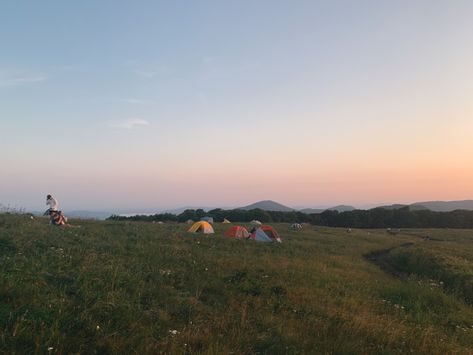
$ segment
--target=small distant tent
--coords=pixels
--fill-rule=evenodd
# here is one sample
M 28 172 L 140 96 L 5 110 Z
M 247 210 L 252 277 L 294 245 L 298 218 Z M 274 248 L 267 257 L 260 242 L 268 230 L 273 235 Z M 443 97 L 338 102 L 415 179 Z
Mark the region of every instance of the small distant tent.
M 213 227 L 208 222 L 204 221 L 200 221 L 193 224 L 187 232 L 196 233 L 213 234 L 214 232 Z
M 188 224 L 192 224 L 195 222 L 191 219 L 189 219 L 185 222 Z
M 227 219 L 225 217 L 222 223 L 225 224 L 230 224 L 231 222 Z
M 273 241 L 281 242 L 281 239 L 278 233 L 275 228 L 272 227 L 267 225 L 264 225 L 259 228 L 260 229 L 265 233 L 265 235 Z M 257 229 L 256 233 L 258 231 Z
M 214 222 L 214 221 L 213 217 L 210 217 L 207 216 L 203 217 L 199 220 L 207 222 L 211 224 L 215 223 Z
M 250 237 L 250 234 L 245 227 L 239 226 L 234 226 L 230 228 L 225 232 L 225 236 L 232 238 L 242 239 L 246 239 Z
M 263 224 L 259 221 L 257 220 L 253 220 L 249 223 L 252 225 L 256 226 L 260 226 Z
M 291 228 L 294 230 L 302 230 L 303 228 L 303 226 L 302 225 L 298 223 L 295 223 L 291 225 Z

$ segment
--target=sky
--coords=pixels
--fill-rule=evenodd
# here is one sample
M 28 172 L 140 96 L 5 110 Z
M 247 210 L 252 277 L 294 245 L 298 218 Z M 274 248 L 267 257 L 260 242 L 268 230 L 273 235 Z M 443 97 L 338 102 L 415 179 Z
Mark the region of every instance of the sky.
M 296 208 L 351 204 L 359 207 L 379 203 L 402 203 L 430 200 L 473 199 L 473 2 L 458 0 L 445 1 L 427 0 L 322 0 L 228 0 L 120 1 L 4 0 L 0 4 L 0 204 L 29 209 L 45 209 L 45 194 L 56 195 L 63 209 L 126 209 L 207 206 L 237 207 L 268 198 Z

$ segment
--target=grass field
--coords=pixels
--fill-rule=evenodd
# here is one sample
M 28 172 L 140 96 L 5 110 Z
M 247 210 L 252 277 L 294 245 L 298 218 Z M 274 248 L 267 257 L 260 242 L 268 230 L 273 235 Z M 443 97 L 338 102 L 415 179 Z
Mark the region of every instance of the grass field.
M 283 238 L 283 244 L 269 244 L 223 238 L 224 225 L 217 224 L 215 236 L 191 235 L 186 233 L 187 225 L 97 221 L 72 221 L 81 228 L 62 229 L 48 226 L 47 219 L 18 215 L 0 215 L 0 354 L 141 354 L 145 353 L 194 354 L 473 354 L 473 230 L 406 230 L 394 235 L 378 230 L 346 230 L 308 226 L 302 231 L 290 231 L 287 225 L 275 225 Z

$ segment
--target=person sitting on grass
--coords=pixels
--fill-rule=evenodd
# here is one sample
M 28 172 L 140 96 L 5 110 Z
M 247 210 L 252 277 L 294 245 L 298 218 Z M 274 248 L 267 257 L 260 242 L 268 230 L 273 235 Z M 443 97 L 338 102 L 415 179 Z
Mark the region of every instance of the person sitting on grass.
M 67 222 L 67 218 L 63 215 L 62 211 L 58 211 L 58 208 L 59 204 L 57 200 L 49 194 L 48 193 L 46 201 L 46 205 L 50 206 L 50 208 L 45 211 L 44 215 L 49 215 L 50 217 L 50 225 L 63 226 L 70 226 Z

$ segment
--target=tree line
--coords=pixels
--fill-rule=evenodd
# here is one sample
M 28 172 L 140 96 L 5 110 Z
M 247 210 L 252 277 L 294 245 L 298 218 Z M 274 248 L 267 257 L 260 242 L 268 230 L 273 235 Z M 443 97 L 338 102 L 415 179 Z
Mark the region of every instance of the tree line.
M 244 210 L 236 209 L 232 210 L 214 209 L 207 212 L 201 209 L 189 209 L 177 215 L 168 213 L 149 215 L 124 216 L 114 215 L 107 220 L 127 221 L 170 222 L 185 222 L 189 220 L 197 221 L 206 216 L 213 217 L 215 222 L 222 222 L 225 218 L 233 222 L 249 222 L 256 219 L 264 223 L 309 223 L 315 225 L 334 227 L 355 228 L 461 228 L 466 229 L 473 228 L 473 211 L 463 210 L 457 210 L 449 212 L 436 212 L 428 210 L 411 210 L 407 207 L 396 209 L 375 208 L 368 210 L 358 210 L 341 212 L 329 210 L 320 213 L 308 214 L 297 211 L 285 212 L 260 210 L 262 209 Z

